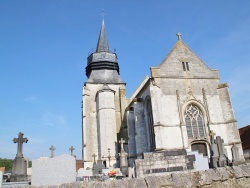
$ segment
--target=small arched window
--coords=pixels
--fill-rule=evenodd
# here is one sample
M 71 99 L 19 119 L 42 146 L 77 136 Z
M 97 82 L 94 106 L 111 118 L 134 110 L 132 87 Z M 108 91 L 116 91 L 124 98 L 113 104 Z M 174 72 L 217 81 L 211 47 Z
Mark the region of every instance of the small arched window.
M 149 134 L 150 148 L 152 150 L 156 148 L 155 141 L 154 125 L 153 121 L 153 117 L 152 110 L 151 101 L 149 100 L 148 99 L 146 107 L 147 117 L 147 121 Z
M 188 138 L 199 137 L 204 137 L 205 135 L 204 119 L 203 115 L 201 111 L 196 105 L 191 104 L 186 107 L 184 115 L 185 119 L 186 126 L 187 130 Z

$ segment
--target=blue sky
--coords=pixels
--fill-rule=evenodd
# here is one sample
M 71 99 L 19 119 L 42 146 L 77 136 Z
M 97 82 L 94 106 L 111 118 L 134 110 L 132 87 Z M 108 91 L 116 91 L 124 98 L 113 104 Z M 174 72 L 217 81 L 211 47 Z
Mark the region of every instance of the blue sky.
M 24 146 L 24 155 L 31 159 L 35 159 L 42 156 L 50 156 L 50 145 L 56 146 L 55 155 L 70 153 L 69 147 L 74 145 L 77 158 L 81 158 L 81 97 L 82 87 L 86 79 L 85 73 L 86 59 L 90 51 L 96 47 L 98 37 L 102 19 L 101 14 L 104 8 L 106 29 L 110 50 L 116 49 L 120 67 L 121 77 L 127 84 L 127 96 L 128 98 L 148 73 L 150 66 L 158 66 L 177 41 L 176 33 L 181 31 L 183 40 L 210 68 L 219 70 L 221 83 L 228 82 L 234 110 L 239 127 L 250 125 L 250 97 L 250 83 L 249 79 L 250 71 L 250 1 L 222 0 L 218 1 L 204 0 L 178 0 L 157 0 L 153 1 L 145 0 L 51 0 L 0 0 L 0 148 L 0 158 L 15 158 L 17 147 L 11 140 L 21 132 L 30 140 Z

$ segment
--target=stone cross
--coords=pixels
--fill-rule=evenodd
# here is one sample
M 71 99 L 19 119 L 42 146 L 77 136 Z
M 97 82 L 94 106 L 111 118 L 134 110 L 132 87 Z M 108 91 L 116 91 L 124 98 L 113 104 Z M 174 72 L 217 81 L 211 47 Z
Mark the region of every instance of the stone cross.
M 18 157 L 22 157 L 23 155 L 22 151 L 23 147 L 23 143 L 27 143 L 28 141 L 28 139 L 27 138 L 23 138 L 23 136 L 24 134 L 20 132 L 19 131 L 18 138 L 14 138 L 13 141 L 14 143 L 18 143 L 17 148 L 17 152 L 16 156 Z
M 178 40 L 181 40 L 181 33 L 179 32 L 176 34 L 178 38 Z
M 110 166 L 110 161 L 111 157 L 110 152 L 110 148 L 108 148 L 108 156 L 105 157 L 104 155 L 102 158 L 108 158 L 109 162 L 109 168 Z
M 72 145 L 69 149 L 71 152 L 71 156 L 73 156 L 73 150 L 75 150 L 75 149 Z
M 222 137 L 218 136 L 217 135 L 215 142 L 217 144 L 220 156 L 222 154 L 224 154 L 223 150 L 223 146 L 224 140 L 220 138 Z
M 94 163 L 96 163 L 95 157 L 96 157 L 98 156 L 94 153 L 92 156 L 94 159 Z
M 121 150 L 124 150 L 123 144 L 125 143 L 125 139 L 124 141 L 122 137 L 121 140 L 118 142 L 121 143 Z
M 56 149 L 52 144 L 50 148 L 49 148 L 51 151 L 51 158 L 55 157 L 54 156 L 54 150 Z
M 103 21 L 104 19 L 105 14 L 106 15 L 104 12 L 104 10 L 102 10 L 101 14 Z
M 223 145 L 224 141 L 220 136 L 217 136 L 215 142 L 217 145 L 219 153 L 219 167 L 223 167 L 226 166 L 226 159 L 224 155 Z

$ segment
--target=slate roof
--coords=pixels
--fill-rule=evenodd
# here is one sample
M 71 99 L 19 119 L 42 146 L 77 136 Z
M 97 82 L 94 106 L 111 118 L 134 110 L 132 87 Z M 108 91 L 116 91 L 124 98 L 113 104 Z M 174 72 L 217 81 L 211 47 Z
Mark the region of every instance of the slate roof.
M 246 149 L 250 149 L 250 125 L 247 126 L 239 129 L 239 132 L 242 143 L 243 150 Z
M 85 69 L 86 75 L 88 78 L 87 83 L 124 83 L 121 79 L 119 75 L 119 68 L 118 59 L 116 53 L 114 52 L 109 51 L 108 41 L 106 35 L 104 20 L 103 20 L 100 32 L 96 49 L 96 52 L 93 53 L 88 56 L 87 61 L 87 65 Z
M 97 46 L 96 51 L 97 52 L 109 52 L 108 40 L 107 40 L 105 28 L 104 19 L 102 22 L 102 26 L 100 32 Z

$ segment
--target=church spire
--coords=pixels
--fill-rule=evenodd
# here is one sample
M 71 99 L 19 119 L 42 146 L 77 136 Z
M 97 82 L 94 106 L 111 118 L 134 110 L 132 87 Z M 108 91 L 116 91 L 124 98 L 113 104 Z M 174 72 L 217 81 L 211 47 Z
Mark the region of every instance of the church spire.
M 100 32 L 97 46 L 96 51 L 89 55 L 87 59 L 87 65 L 85 69 L 86 71 L 86 75 L 88 78 L 87 82 L 92 83 L 124 83 L 121 79 L 119 75 L 119 67 L 117 59 L 117 56 L 115 52 L 110 52 L 109 49 L 105 29 L 104 19 L 103 18 L 102 25 Z
M 102 25 L 100 32 L 97 46 L 96 51 L 97 52 L 108 52 L 109 50 L 108 41 L 106 35 L 104 20 L 103 18 Z

